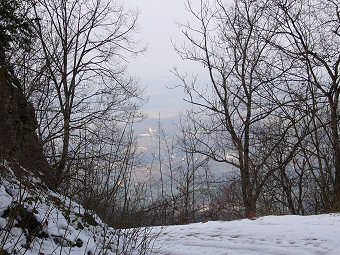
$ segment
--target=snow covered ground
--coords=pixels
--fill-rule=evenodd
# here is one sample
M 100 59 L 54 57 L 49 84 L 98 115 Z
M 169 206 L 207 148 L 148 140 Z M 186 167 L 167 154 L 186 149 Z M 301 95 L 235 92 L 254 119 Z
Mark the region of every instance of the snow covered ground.
M 340 255 L 340 215 L 334 214 L 310 216 L 270 216 L 259 218 L 253 221 L 249 220 L 244 220 L 228 222 L 210 222 L 193 224 L 181 226 L 173 226 L 163 229 L 155 244 L 155 248 L 159 250 L 159 254 L 166 255 L 254 255 L 262 254 L 283 255 L 309 255 L 313 254 L 318 255 L 324 254 L 331 255 Z
M 49 190 L 41 184 L 40 180 L 27 174 L 20 183 L 8 166 L 7 171 L 0 176 L 0 254 L 37 255 L 69 254 L 74 255 L 108 255 L 125 254 L 142 255 L 141 251 L 146 251 L 156 255 L 257 255 L 265 254 L 280 255 L 340 255 L 340 214 L 332 214 L 313 216 L 273 216 L 261 217 L 254 221 L 246 220 L 227 222 L 209 222 L 178 226 L 162 227 L 156 227 L 139 232 L 134 230 L 118 230 L 108 227 L 94 214 L 89 215 L 83 207 L 67 198 Z M 144 237 L 149 236 L 150 232 L 159 237 L 157 239 L 142 241 Z M 153 250 L 148 249 L 149 244 L 153 245 Z M 23 187 L 25 183 L 30 187 Z
M 148 234 L 148 230 L 140 229 L 122 230 L 114 229 L 106 225 L 97 215 L 92 212 L 86 211 L 82 206 L 66 197 L 47 189 L 40 180 L 24 169 L 22 169 L 24 175 L 19 180 L 11 169 L 6 163 L 3 168 L 7 169 L 0 176 L 0 255 L 12 254 L 19 255 L 52 255 L 56 254 L 61 255 L 108 255 L 127 254 L 140 255 L 148 245 L 148 240 L 144 241 L 143 237 Z

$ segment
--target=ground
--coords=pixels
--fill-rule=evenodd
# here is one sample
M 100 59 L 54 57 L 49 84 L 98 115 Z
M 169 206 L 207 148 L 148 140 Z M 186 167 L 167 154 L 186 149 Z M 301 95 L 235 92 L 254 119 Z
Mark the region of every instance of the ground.
M 106 225 L 95 213 L 85 209 L 79 204 L 70 199 L 48 189 L 39 178 L 23 168 L 20 181 L 12 170 L 7 161 L 0 166 L 0 255 L 5 255 L 9 254 L 18 255 L 109 255 L 141 255 L 148 246 L 148 241 L 143 239 L 148 233 L 148 229 L 124 230 L 114 229 Z
M 270 216 L 258 218 L 257 220 L 244 220 L 228 222 L 213 222 L 199 223 L 182 226 L 173 226 L 163 229 L 155 244 L 154 248 L 159 250 L 159 254 L 168 255 L 256 255 L 264 254 L 281 255 L 304 255 L 319 254 L 336 255 L 340 254 L 340 215 L 334 214 L 326 214 L 328 215 L 308 216 Z
M 121 230 L 111 228 L 104 223 L 92 212 L 86 210 L 79 204 L 50 190 L 37 178 L 24 169 L 20 182 L 6 162 L 3 166 L 4 171 L 0 174 L 0 254 L 35 255 L 71 254 L 76 255 L 111 255 L 123 254 L 140 255 L 144 254 L 165 255 L 285 255 L 340 255 L 340 214 L 331 214 L 308 216 L 271 216 L 261 217 L 255 220 L 243 220 L 227 222 L 209 222 L 186 225 L 176 226 Z M 154 249 L 149 249 L 150 240 Z

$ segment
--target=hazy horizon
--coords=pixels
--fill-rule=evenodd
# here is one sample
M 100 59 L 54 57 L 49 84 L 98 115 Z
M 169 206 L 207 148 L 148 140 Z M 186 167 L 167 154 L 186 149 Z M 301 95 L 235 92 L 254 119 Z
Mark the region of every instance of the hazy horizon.
M 179 112 L 186 108 L 189 104 L 184 102 L 185 95 L 183 89 L 179 88 L 173 89 L 167 89 L 173 87 L 181 83 L 170 71 L 176 66 L 181 73 L 186 73 L 189 75 L 202 73 L 203 68 L 196 63 L 183 61 L 177 54 L 173 48 L 172 41 L 179 45 L 185 41 L 176 22 L 185 23 L 192 20 L 192 18 L 185 8 L 185 0 L 161 1 L 153 0 L 129 0 L 124 3 L 127 8 L 138 9 L 140 13 L 138 21 L 139 31 L 137 38 L 141 40 L 142 45 L 147 45 L 147 51 L 136 58 L 131 60 L 129 66 L 129 72 L 138 79 L 141 86 L 146 87 L 146 94 L 149 98 L 149 102 L 145 104 L 142 110 L 150 117 L 157 117 L 160 112 L 161 118 L 165 118 L 169 116 L 178 115 Z

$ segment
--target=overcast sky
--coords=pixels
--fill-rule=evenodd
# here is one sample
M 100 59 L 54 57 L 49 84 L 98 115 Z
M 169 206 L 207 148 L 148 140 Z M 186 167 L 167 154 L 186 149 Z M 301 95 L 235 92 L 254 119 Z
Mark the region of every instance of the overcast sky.
M 171 90 L 166 89 L 180 82 L 169 71 L 176 66 L 181 72 L 192 74 L 201 72 L 201 68 L 193 63 L 183 62 L 173 49 L 171 39 L 179 44 L 184 40 L 180 30 L 176 22 L 184 23 L 191 19 L 191 17 L 185 8 L 185 0 L 125 0 L 124 3 L 126 7 L 133 9 L 139 8 L 140 13 L 139 22 L 140 32 L 139 36 L 147 46 L 147 52 L 140 56 L 136 59 L 132 59 L 129 68 L 130 72 L 134 75 L 139 78 L 141 85 L 148 87 L 146 93 L 150 98 L 149 103 L 144 107 L 144 111 L 151 117 L 158 116 L 158 111 L 164 117 L 178 113 L 185 106 L 183 99 L 185 95 L 181 89 Z

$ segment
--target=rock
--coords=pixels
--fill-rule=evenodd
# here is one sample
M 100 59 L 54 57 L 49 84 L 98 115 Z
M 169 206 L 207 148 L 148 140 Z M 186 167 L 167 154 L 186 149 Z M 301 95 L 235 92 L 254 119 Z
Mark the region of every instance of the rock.
M 7 208 L 1 216 L 3 218 L 9 218 L 18 222 L 15 226 L 27 231 L 30 238 L 32 237 L 39 236 L 46 237 L 47 234 L 43 232 L 43 227 L 41 223 L 37 220 L 35 215 L 34 213 L 29 211 L 21 204 L 16 204 L 12 206 L 8 208 Z
M 43 153 L 43 149 L 37 136 L 36 131 L 38 124 L 35 116 L 35 112 L 32 104 L 27 101 L 18 81 L 4 68 L 0 68 L 0 160 L 4 159 L 13 165 L 10 166 L 16 175 L 25 175 L 21 170 L 21 166 L 31 172 L 32 172 L 46 181 L 51 173 L 48 163 Z
M 9 255 L 9 253 L 7 251 L 0 248 L 0 255 Z
M 75 243 L 75 246 L 79 248 L 81 248 L 83 245 L 83 241 L 82 240 L 78 238 Z

